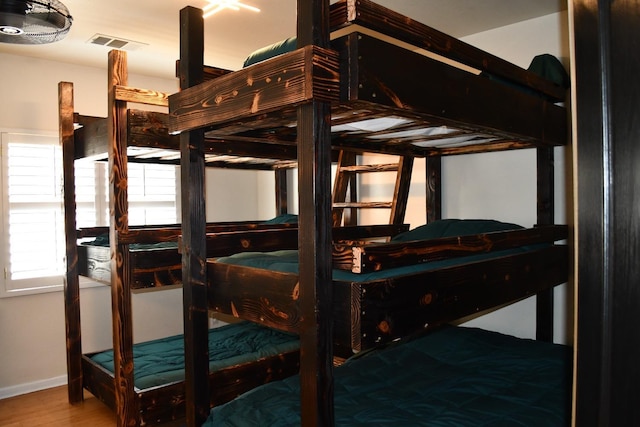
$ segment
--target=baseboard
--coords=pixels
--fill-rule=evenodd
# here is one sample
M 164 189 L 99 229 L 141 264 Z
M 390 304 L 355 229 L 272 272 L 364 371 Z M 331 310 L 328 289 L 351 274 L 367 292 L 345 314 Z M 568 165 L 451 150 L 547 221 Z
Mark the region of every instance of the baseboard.
M 67 384 L 67 375 L 61 376 L 44 380 L 2 388 L 0 388 L 0 400 L 3 399 L 42 390 Z

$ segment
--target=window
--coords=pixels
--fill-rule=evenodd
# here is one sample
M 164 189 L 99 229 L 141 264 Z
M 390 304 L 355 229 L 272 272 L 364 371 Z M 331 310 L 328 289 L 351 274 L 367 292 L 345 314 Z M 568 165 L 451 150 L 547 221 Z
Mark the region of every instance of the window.
M 65 244 L 62 184 L 62 155 L 57 136 L 34 135 L 14 133 L 1 133 L 1 150 L 0 199 L 2 226 L 0 233 L 0 248 L 2 252 L 3 284 L 4 296 L 61 289 L 65 270 Z M 168 165 L 140 164 L 129 164 L 129 216 L 131 225 L 176 223 L 177 219 L 176 193 L 177 167 Z M 98 162 L 79 160 L 76 164 L 76 219 L 78 227 L 108 225 L 108 183 L 107 162 Z

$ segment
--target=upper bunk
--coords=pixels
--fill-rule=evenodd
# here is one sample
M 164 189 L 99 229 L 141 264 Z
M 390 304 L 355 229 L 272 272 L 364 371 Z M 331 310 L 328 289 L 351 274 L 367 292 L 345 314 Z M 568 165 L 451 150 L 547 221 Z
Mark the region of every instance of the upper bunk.
M 127 71 L 127 61 L 126 52 L 114 50 L 109 53 L 110 59 L 109 67 L 116 81 L 108 87 L 114 111 L 113 117 L 118 117 L 118 144 L 125 148 L 128 162 L 180 165 L 180 147 L 179 136 L 170 133 L 168 129 L 168 94 L 164 92 L 129 86 L 118 81 Z M 254 144 L 249 143 L 230 147 L 221 143 L 214 146 L 204 155 L 207 167 L 265 170 L 289 169 L 295 166 L 295 150 L 285 147 L 260 148 Z M 74 111 L 72 105 L 61 105 L 73 112 L 74 159 L 90 158 L 97 161 L 107 161 L 110 144 L 109 123 L 110 117 L 99 117 L 84 115 Z
M 259 61 L 238 71 L 224 74 L 171 95 L 169 130 L 174 133 L 203 128 L 208 139 L 207 148 L 214 146 L 211 142 L 237 143 L 255 141 L 286 146 L 296 144 L 296 107 L 313 99 L 331 103 L 331 146 L 358 152 L 376 152 L 420 157 L 563 145 L 568 141 L 567 112 L 559 103 L 565 100 L 567 90 L 560 85 L 368 0 L 342 0 L 330 6 L 331 49 L 310 45 L 271 57 L 274 53 L 292 48 L 296 40 L 288 40 L 272 52 L 264 51 L 249 59 Z M 202 36 L 191 31 L 190 38 L 198 41 Z

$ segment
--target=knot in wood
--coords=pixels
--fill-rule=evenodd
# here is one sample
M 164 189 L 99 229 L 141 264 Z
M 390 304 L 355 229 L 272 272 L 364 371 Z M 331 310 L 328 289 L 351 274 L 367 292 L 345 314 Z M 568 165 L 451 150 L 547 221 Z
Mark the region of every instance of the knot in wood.
M 383 333 L 386 334 L 390 333 L 391 328 L 389 324 L 385 319 L 378 324 L 378 330 Z
M 300 287 L 299 282 L 297 282 L 293 289 L 292 296 L 293 301 L 297 301 L 299 299 L 300 291 Z
M 250 247 L 250 241 L 247 239 L 241 239 L 241 246 L 246 249 Z
M 433 299 L 433 295 L 430 293 L 423 295 L 422 298 L 420 300 L 420 305 L 429 305 L 432 303 Z

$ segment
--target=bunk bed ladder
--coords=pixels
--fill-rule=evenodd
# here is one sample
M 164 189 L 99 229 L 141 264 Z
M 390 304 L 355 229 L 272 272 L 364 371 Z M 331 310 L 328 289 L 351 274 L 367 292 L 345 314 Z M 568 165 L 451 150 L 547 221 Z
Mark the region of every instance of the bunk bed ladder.
M 357 152 L 340 151 L 334 184 L 332 207 L 333 226 L 338 227 L 342 225 L 344 218 L 344 225 L 357 225 L 358 221 L 357 209 L 374 209 L 379 208 L 390 209 L 389 224 L 403 224 L 406 210 L 413 164 L 413 158 L 409 156 L 400 156 L 397 163 L 357 165 Z M 356 180 L 358 174 L 367 173 L 377 173 L 380 172 L 396 172 L 396 179 L 392 201 L 383 201 L 363 202 L 358 200 Z M 350 197 L 347 202 L 347 193 Z

